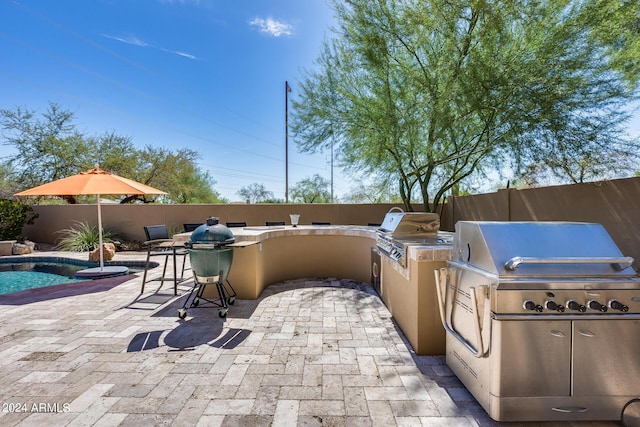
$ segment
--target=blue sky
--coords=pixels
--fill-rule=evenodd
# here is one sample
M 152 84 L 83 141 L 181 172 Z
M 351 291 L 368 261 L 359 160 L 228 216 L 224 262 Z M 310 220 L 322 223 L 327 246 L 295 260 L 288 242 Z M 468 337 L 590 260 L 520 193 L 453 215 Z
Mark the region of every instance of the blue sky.
M 217 181 L 214 189 L 231 201 L 238 200 L 237 190 L 252 183 L 261 183 L 278 198 L 285 199 L 285 80 L 292 88 L 290 99 L 296 98 L 296 83 L 302 78 L 304 70 L 312 69 L 324 39 L 332 36 L 333 12 L 326 0 L 0 0 L 0 108 L 11 109 L 20 106 L 43 113 L 51 101 L 74 112 L 77 128 L 88 135 L 99 135 L 109 131 L 129 137 L 139 149 L 148 145 L 173 149 L 188 147 L 201 153 L 200 166 Z M 295 140 L 289 136 L 289 189 L 299 180 L 318 174 L 330 180 L 330 154 L 304 155 L 297 152 Z M 334 188 L 336 196 L 347 194 L 358 180 L 343 174 L 336 166 Z M 629 125 L 629 134 L 640 137 L 640 114 Z M 0 157 L 11 153 L 8 147 L 0 146 Z
M 189 147 L 201 153 L 200 166 L 216 180 L 215 190 L 230 200 L 238 200 L 237 190 L 254 182 L 263 183 L 276 197 L 285 199 L 285 80 L 291 85 L 290 102 L 296 95 L 296 82 L 301 79 L 304 71 L 313 67 L 324 39 L 331 36 L 330 27 L 333 23 L 333 12 L 326 0 L 120 0 L 54 1 L 0 0 L 0 108 L 14 109 L 17 105 L 44 113 L 50 100 L 73 112 L 78 129 L 89 135 L 99 135 L 107 131 L 130 137 L 137 148 L 149 145 L 171 149 Z M 330 153 L 311 156 L 298 153 L 291 134 L 289 140 L 289 188 L 301 179 L 317 174 L 330 179 Z M 336 195 L 347 193 L 352 185 L 336 168 L 334 187 Z M 0 147 L 0 157 L 9 154 L 8 147 Z

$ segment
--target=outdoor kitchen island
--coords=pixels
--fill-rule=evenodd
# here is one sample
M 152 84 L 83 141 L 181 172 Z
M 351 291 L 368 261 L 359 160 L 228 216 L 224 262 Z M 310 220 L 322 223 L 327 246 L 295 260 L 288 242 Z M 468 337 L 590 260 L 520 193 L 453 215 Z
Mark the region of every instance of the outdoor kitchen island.
M 301 225 L 294 227 L 288 226 L 256 226 L 231 229 L 236 240 L 233 257 L 233 263 L 228 278 L 240 299 L 257 299 L 267 285 L 293 279 L 327 277 L 349 279 L 372 284 L 372 251 L 376 246 L 378 235 L 376 227 L 340 225 Z M 445 354 L 445 333 L 439 317 L 435 286 L 434 270 L 446 266 L 446 261 L 450 258 L 452 245 L 440 243 L 435 245 L 411 246 L 408 252 L 407 266 L 403 267 L 388 257 L 382 255 L 379 274 L 381 281 L 379 292 L 382 299 L 416 352 L 421 355 Z M 175 240 L 188 240 L 191 233 L 182 233 L 174 236 Z M 438 232 L 447 237 L 451 233 Z

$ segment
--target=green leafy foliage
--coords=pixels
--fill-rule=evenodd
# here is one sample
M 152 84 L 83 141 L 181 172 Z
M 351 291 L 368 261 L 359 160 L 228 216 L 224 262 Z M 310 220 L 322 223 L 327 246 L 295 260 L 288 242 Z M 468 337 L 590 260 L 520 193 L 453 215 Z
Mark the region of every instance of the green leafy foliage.
M 74 226 L 70 228 L 58 231 L 62 236 L 57 246 L 58 249 L 65 251 L 79 252 L 92 251 L 99 247 L 99 236 L 98 227 L 90 225 L 86 222 L 76 221 Z M 103 230 L 103 243 L 113 243 L 117 237 L 115 232 L 108 230 Z
M 0 125 L 3 131 L 0 135 L 0 143 L 14 148 L 16 154 L 9 156 L 0 163 L 0 194 L 11 191 L 15 192 L 76 174 L 92 168 L 97 162 L 101 169 L 131 179 L 167 192 L 165 196 L 154 196 L 134 195 L 118 198 L 120 203 L 150 203 L 158 200 L 164 203 L 215 203 L 224 201 L 213 189 L 215 182 L 207 172 L 201 170 L 197 164 L 199 153 L 186 148 L 171 150 L 148 146 L 143 149 L 137 149 L 130 138 L 109 132 L 96 136 L 85 135 L 78 130 L 74 122 L 74 114 L 51 102 L 48 110 L 40 115 L 23 107 L 12 109 L 0 109 Z M 69 203 L 78 203 L 79 198 L 75 195 L 68 195 L 63 198 Z
M 17 201 L 5 199 L 0 199 L 0 240 L 23 240 L 22 231 L 25 225 L 29 225 L 34 224 L 35 220 L 39 216 L 30 206 Z
M 249 203 L 268 203 L 274 199 L 274 195 L 272 191 L 268 191 L 264 185 L 260 183 L 253 183 L 243 187 L 235 193 L 244 201 L 246 201 Z
M 609 171 L 628 176 L 640 150 L 640 143 L 625 136 L 622 129 L 629 116 L 626 107 L 637 98 L 640 3 L 636 1 L 583 0 L 555 0 L 524 2 L 505 0 L 472 1 L 458 0 L 333 0 L 337 21 L 334 37 L 326 41 L 314 68 L 297 86 L 299 95 L 293 100 L 292 128 L 298 148 L 307 153 L 335 147 L 341 165 L 373 177 L 379 182 L 393 182 L 408 211 L 414 198 L 421 197 L 425 211 L 435 209 L 442 198 L 487 175 L 509 170 L 517 174 L 532 164 L 543 164 L 565 180 L 577 181 L 599 176 Z
M 291 198 L 294 203 L 329 203 L 331 200 L 331 195 L 329 190 L 330 182 L 318 174 L 314 174 L 312 177 L 304 178 L 293 186 L 291 190 Z

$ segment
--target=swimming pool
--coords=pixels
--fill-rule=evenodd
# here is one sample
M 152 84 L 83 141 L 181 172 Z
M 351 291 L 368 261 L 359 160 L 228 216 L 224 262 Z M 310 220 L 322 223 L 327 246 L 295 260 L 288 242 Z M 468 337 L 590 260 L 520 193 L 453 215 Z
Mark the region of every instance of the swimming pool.
M 0 261 L 0 295 L 11 293 L 19 291 L 76 282 L 86 282 L 87 278 L 75 279 L 74 274 L 78 271 L 97 266 L 96 263 L 74 259 L 53 257 L 34 257 L 26 258 L 2 257 Z M 119 262 L 118 265 L 125 265 L 130 268 L 129 273 L 141 272 L 144 267 L 144 262 Z

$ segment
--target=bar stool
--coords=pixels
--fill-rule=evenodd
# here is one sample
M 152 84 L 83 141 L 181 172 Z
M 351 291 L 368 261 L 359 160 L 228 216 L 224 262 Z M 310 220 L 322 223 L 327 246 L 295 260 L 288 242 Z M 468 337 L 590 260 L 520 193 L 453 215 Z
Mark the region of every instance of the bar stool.
M 193 231 L 201 225 L 203 224 L 199 223 L 184 223 L 183 226 L 184 232 L 191 232 Z
M 158 280 L 162 282 L 169 280 L 174 280 L 174 294 L 177 295 L 177 287 L 178 281 L 176 264 L 178 255 L 183 258 L 180 280 L 183 281 L 186 261 L 186 257 L 189 253 L 185 247 L 175 242 L 169 236 L 169 232 L 165 224 L 161 225 L 143 226 L 147 240 L 142 244 L 146 247 L 147 253 L 140 294 L 144 292 L 144 288 L 147 281 L 147 275 L 150 264 L 150 257 L 164 257 L 164 264 L 161 278 L 149 280 L 152 281 Z M 174 274 L 173 278 L 165 278 L 169 255 L 173 257 L 173 264 Z
M 247 223 L 245 222 L 226 222 L 226 226 L 229 227 L 246 227 L 247 225 Z

